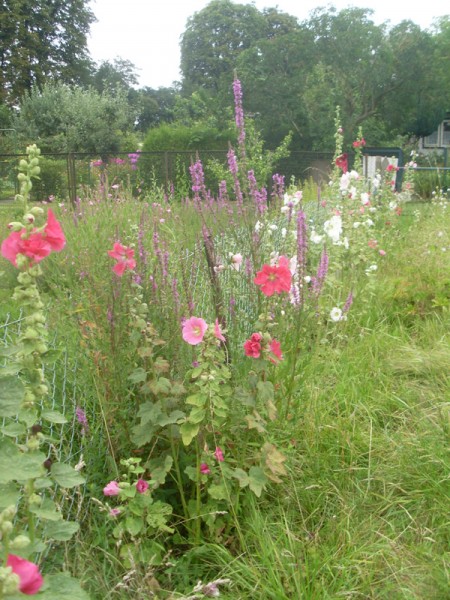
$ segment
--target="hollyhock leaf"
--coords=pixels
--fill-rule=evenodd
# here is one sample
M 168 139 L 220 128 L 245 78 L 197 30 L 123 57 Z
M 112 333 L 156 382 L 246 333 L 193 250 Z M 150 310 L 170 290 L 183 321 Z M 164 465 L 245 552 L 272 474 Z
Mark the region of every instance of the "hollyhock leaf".
M 151 442 L 158 428 L 147 423 L 142 423 L 131 428 L 133 433 L 132 438 L 133 443 L 138 447 L 141 447 L 146 444 Z
M 125 523 L 125 527 L 128 532 L 130 535 L 135 536 L 141 532 L 143 525 L 142 519 L 130 517 L 130 516 L 126 518 Z
M 47 524 L 45 528 L 45 536 L 53 540 L 60 541 L 66 541 L 70 540 L 75 533 L 79 530 L 79 523 L 71 521 L 54 521 Z
M 180 431 L 182 438 L 183 444 L 188 447 L 192 441 L 197 434 L 200 428 L 200 424 L 195 424 L 187 421 L 180 426 Z
M 82 589 L 79 581 L 68 574 L 62 573 L 56 573 L 51 575 L 46 575 L 45 580 L 45 586 L 39 595 L 39 600 L 60 600 L 64 598 L 72 600 L 91 600 L 89 595 Z
M 146 370 L 141 367 L 138 367 L 129 375 L 127 379 L 132 383 L 141 383 L 145 382 L 147 378 L 147 374 Z
M 26 426 L 29 427 L 33 426 L 36 422 L 38 418 L 37 412 L 35 409 L 31 408 L 21 408 L 19 412 L 19 421 L 25 423 Z
M 259 467 L 254 466 L 250 468 L 248 476 L 249 476 L 249 486 L 253 493 L 259 498 L 261 495 L 263 490 L 267 484 L 268 480 L 263 470 Z
M 247 423 L 248 429 L 256 429 L 260 433 L 266 433 L 266 430 L 264 426 L 266 423 L 259 414 L 255 410 L 254 415 L 246 415 L 244 418 Z
M 207 400 L 208 399 L 204 396 L 200 394 L 194 394 L 189 396 L 188 396 L 185 401 L 186 404 L 198 407 L 202 407 L 206 404 Z
M 48 521 L 59 521 L 63 519 L 61 512 L 57 511 L 55 503 L 49 498 L 44 498 L 40 505 L 31 505 L 29 509 L 31 513 L 35 514 L 38 518 Z
M 141 425 L 144 425 L 148 423 L 156 424 L 161 415 L 163 414 L 161 408 L 161 402 L 154 403 L 149 401 L 141 405 L 138 412 L 138 416 L 141 420 Z
M 268 471 L 267 476 L 273 481 L 277 483 L 281 482 L 280 476 L 286 475 L 287 473 L 284 463 L 286 461 L 286 457 L 278 450 L 276 448 L 273 444 L 265 443 L 262 449 L 263 458 Z
M 238 468 L 237 469 L 236 468 L 232 474 L 233 478 L 234 477 L 238 480 L 240 488 L 248 487 L 250 482 L 248 474 L 242 469 Z
M 85 479 L 81 475 L 80 473 L 70 466 L 62 463 L 54 463 L 51 468 L 51 474 L 54 479 L 61 487 L 66 488 L 70 488 L 78 486 L 84 483 Z
M 1 428 L 1 432 L 6 436 L 15 438 L 25 434 L 26 430 L 27 432 L 25 425 L 21 423 L 13 422 L 15 423 L 10 423 L 7 425 Z
M 172 530 L 166 526 L 167 517 L 172 514 L 172 507 L 168 504 L 161 501 L 157 501 L 153 503 L 151 511 L 147 514 L 146 521 L 149 526 L 158 529 L 169 532 Z
M 273 401 L 275 393 L 273 383 L 269 381 L 263 382 L 265 381 L 259 381 L 257 385 L 257 390 L 258 398 L 264 403 L 271 401 Z
M 151 473 L 151 479 L 162 486 L 165 482 L 167 475 L 170 471 L 173 465 L 173 458 L 171 455 L 167 455 L 164 457 L 160 457 L 147 461 L 146 467 Z
M 47 457 L 44 453 L 38 452 L 22 453 L 15 443 L 5 438 L 0 441 L 0 484 L 5 484 L 13 481 L 24 482 L 31 478 L 34 478 L 43 472 L 43 464 Z
M 179 410 L 174 410 L 169 415 L 161 414 L 160 419 L 159 417 L 157 423 L 160 427 L 164 427 L 170 424 L 174 424 L 180 422 L 180 420 L 184 420 L 186 416 L 185 413 Z
M 11 482 L 5 485 L 0 485 L 0 512 L 9 506 L 15 505 L 21 496 L 21 492 L 14 483 Z
M 15 376 L 9 375 L 0 379 L 0 417 L 10 417 L 18 415 L 21 404 L 24 398 L 25 389 L 22 381 Z
M 191 423 L 198 424 L 202 422 L 204 420 L 206 412 L 205 409 L 198 407 L 194 407 L 188 417 L 188 421 Z
M 208 493 L 213 499 L 218 500 L 225 500 L 229 498 L 226 487 L 224 484 L 214 484 L 208 487 Z
M 57 411 L 53 410 L 44 410 L 41 414 L 42 418 L 52 423 L 59 424 L 63 424 L 68 422 L 67 418 L 61 413 Z

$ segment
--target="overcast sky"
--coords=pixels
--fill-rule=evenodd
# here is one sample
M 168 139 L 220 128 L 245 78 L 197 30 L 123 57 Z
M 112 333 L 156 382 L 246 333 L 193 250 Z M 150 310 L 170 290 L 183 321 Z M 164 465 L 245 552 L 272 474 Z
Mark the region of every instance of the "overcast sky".
M 180 58 L 179 42 L 188 18 L 208 5 L 211 0 L 91 0 L 90 6 L 97 19 L 96 23 L 92 24 L 89 40 L 89 48 L 92 59 L 98 62 L 102 60 L 112 60 L 117 57 L 129 60 L 135 65 L 140 78 L 139 87 L 148 86 L 154 88 L 171 86 L 174 81 L 180 80 L 179 66 Z M 368 0 L 358 1 L 336 0 L 332 2 L 321 2 L 317 0 L 280 0 L 272 2 L 268 0 L 241 0 L 240 4 L 252 3 L 260 10 L 267 7 L 275 7 L 296 17 L 301 21 L 307 20 L 312 10 L 319 6 L 334 5 L 339 11 L 349 6 L 374 9 L 373 20 L 377 24 L 387 21 L 394 25 L 405 19 L 411 19 L 423 29 L 431 27 L 434 18 L 450 14 L 450 0 Z

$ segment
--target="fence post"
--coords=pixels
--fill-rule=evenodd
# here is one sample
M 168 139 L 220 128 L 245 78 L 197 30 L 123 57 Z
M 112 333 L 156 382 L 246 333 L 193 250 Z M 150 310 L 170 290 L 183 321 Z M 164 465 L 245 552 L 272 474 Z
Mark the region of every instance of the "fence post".
M 70 200 L 72 204 L 76 203 L 77 192 L 76 179 L 76 172 L 74 155 L 70 152 L 67 156 L 67 163 L 68 185 L 68 191 Z

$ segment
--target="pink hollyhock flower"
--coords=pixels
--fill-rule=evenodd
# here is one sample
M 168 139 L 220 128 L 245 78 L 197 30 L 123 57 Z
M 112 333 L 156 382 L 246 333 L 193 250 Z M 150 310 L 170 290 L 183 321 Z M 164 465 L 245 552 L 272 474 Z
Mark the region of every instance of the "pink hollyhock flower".
M 183 325 L 182 332 L 182 336 L 184 340 L 191 345 L 196 345 L 202 342 L 203 339 L 208 326 L 204 319 L 195 317 L 191 317 L 191 318 L 185 321 Z
M 381 250 L 380 248 L 379 253 L 381 256 L 385 256 L 386 255 L 386 251 L 382 249 Z
M 227 341 L 226 340 L 221 331 L 220 325 L 218 319 L 215 320 L 214 332 L 214 336 L 219 340 L 223 342 Z
M 271 354 L 275 356 L 278 360 L 282 360 L 283 359 L 280 342 L 275 339 L 274 339 L 270 342 L 269 346 L 269 350 Z M 278 362 L 274 358 L 269 356 L 269 360 L 275 364 Z
M 108 251 L 108 255 L 118 261 L 113 268 L 113 270 L 117 275 L 121 277 L 127 269 L 134 270 L 136 266 L 136 262 L 133 257 L 134 257 L 134 250 L 131 248 L 122 245 L 116 242 L 113 247 L 113 250 Z
M 200 473 L 203 474 L 207 475 L 211 473 L 211 472 L 207 464 L 205 463 L 201 463 L 200 468 Z
M 345 153 L 337 157 L 335 163 L 337 167 L 341 169 L 343 173 L 347 173 L 348 171 L 348 155 Z
M 53 251 L 61 251 L 64 247 L 66 243 L 66 239 L 60 224 L 56 219 L 51 209 L 48 209 L 47 218 L 47 222 L 44 229 L 45 239 L 50 245 Z
M 243 259 L 242 255 L 238 253 L 239 254 L 232 255 L 231 258 L 231 266 L 237 271 L 239 271 L 241 267 L 243 260 Z
M 119 484 L 115 481 L 111 481 L 104 487 L 103 492 L 105 496 L 115 496 L 119 495 L 120 491 Z
M 254 280 L 255 284 L 260 286 L 262 292 L 267 296 L 271 296 L 275 293 L 279 294 L 284 291 L 290 292 L 292 276 L 289 267 L 289 260 L 285 257 L 281 255 L 277 265 L 273 266 L 265 264 L 260 272 L 258 272 Z
M 34 595 L 38 593 L 44 582 L 41 574 L 37 565 L 13 554 L 9 554 L 7 558 L 6 566 L 11 567 L 12 571 L 19 577 L 19 589 L 23 594 L 30 595 Z
M 362 147 L 366 145 L 366 142 L 364 138 L 361 138 L 361 140 L 357 140 L 352 143 L 353 147 L 356 148 Z
M 22 240 L 22 235 L 27 231 L 23 229 L 19 232 L 12 232 L 2 243 L 1 248 L 1 252 L 4 257 L 17 267 L 17 255 L 21 254 L 31 259 L 32 264 L 38 263 L 51 253 L 51 245 L 46 241 L 41 233 L 31 233 L 28 238 Z
M 149 487 L 149 486 L 148 482 L 142 479 L 139 479 L 136 483 L 136 489 L 138 493 L 142 494 L 146 492 Z
M 245 355 L 251 357 L 255 358 L 259 358 L 261 353 L 261 343 L 262 337 L 260 333 L 253 333 L 250 338 L 244 344 Z
M 112 517 L 115 517 L 119 515 L 121 513 L 121 509 L 117 508 L 113 508 L 109 511 L 109 515 Z
M 214 455 L 218 462 L 224 462 L 224 455 L 222 450 L 220 447 L 216 447 L 214 454 Z

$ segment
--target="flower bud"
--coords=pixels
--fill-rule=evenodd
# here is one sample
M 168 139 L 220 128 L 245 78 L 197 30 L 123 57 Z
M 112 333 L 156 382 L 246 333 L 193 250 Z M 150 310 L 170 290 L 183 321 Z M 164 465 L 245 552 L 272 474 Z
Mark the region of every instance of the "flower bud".
M 38 166 L 39 162 L 38 158 L 35 157 L 30 160 L 30 166 L 35 167 L 33 166 Z
M 32 176 L 38 176 L 40 174 L 41 170 L 39 166 L 33 166 L 30 172 L 31 177 Z
M 30 543 L 30 539 L 25 535 L 17 535 L 10 543 L 10 549 L 13 550 L 19 550 L 27 547 Z
M 23 182 L 27 181 L 27 176 L 25 174 L 21 173 L 19 173 L 17 177 L 18 181 Z
M 28 164 L 26 160 L 25 159 L 21 159 L 19 162 L 19 168 L 25 170 L 28 168 Z
M 11 521 L 4 521 L 0 526 L 0 531 L 1 531 L 3 535 L 7 535 L 11 533 L 13 530 L 13 525 Z
M 33 214 L 29 213 L 28 213 L 24 215 L 24 220 L 28 223 L 34 223 L 35 219 L 35 216 Z
M 10 222 L 7 227 L 8 227 L 9 230 L 17 232 L 18 231 L 19 231 L 25 227 L 21 222 Z
M 31 494 L 28 501 L 30 505 L 34 504 L 39 505 L 41 505 L 42 501 L 42 497 L 35 493 Z
M 13 573 L 11 567 L 7 567 L 7 569 L 4 568 L 0 568 L 0 582 L 2 583 L 2 587 L 0 589 L 6 596 L 12 595 L 18 592 L 20 583 L 20 578 L 17 574 Z M 7 571 L 6 575 L 3 576 L 2 571 L 4 572 Z
M 30 213 L 36 216 L 42 215 L 44 214 L 44 210 L 40 207 L 36 206 L 30 209 Z

